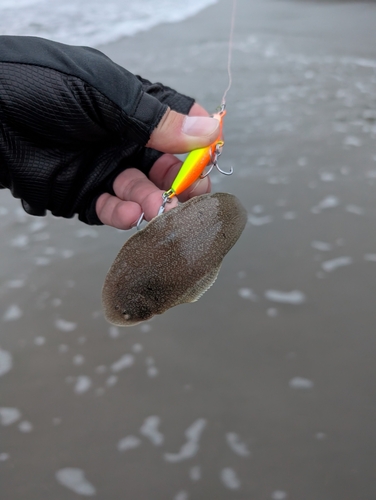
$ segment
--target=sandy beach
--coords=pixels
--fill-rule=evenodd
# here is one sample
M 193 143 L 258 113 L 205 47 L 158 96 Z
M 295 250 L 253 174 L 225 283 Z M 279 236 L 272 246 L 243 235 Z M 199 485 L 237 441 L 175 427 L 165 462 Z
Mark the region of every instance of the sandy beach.
M 7 192 L 0 192 L 0 278 L 0 497 L 6 500 L 73 500 L 85 495 L 105 500 L 369 500 L 376 498 L 375 302 L 376 276 L 376 3 L 320 2 L 277 0 L 239 0 L 234 37 L 233 84 L 228 96 L 222 168 L 235 167 L 231 178 L 213 174 L 213 190 L 235 193 L 248 211 L 248 226 L 225 260 L 217 282 L 196 304 L 179 306 L 147 323 L 126 330 L 105 323 L 100 304 L 101 289 L 107 270 L 129 233 L 103 227 L 88 227 L 78 221 L 28 217 Z M 212 112 L 218 106 L 227 82 L 226 66 L 231 3 L 223 0 L 182 22 L 158 26 L 146 32 L 98 48 L 132 72 L 154 81 L 160 81 L 191 96 Z

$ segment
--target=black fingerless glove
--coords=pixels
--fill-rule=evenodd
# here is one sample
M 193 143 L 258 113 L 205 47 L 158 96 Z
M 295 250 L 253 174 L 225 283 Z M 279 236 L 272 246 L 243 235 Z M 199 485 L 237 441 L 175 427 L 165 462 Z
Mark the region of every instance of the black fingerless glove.
M 81 221 L 91 224 L 101 224 L 96 214 L 95 205 L 98 196 L 104 192 L 112 192 L 113 179 L 123 170 L 129 167 L 140 168 L 146 175 L 161 153 L 145 147 L 150 135 L 166 111 L 167 106 L 186 115 L 195 101 L 159 83 L 154 84 L 135 76 L 113 62 L 102 53 L 91 48 L 69 46 L 34 37 L 0 36 L 0 186 L 9 188 L 14 196 L 21 199 L 25 210 L 32 215 L 44 215 L 48 209 L 56 216 L 71 217 L 77 212 Z

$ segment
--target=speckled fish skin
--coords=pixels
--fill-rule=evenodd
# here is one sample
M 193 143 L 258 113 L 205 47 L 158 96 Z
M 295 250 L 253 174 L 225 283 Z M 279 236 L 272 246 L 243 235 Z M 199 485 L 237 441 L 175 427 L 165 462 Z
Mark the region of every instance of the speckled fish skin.
M 246 224 L 247 216 L 245 209 L 234 195 L 223 193 L 214 193 L 195 197 L 173 209 L 156 217 L 143 228 L 128 239 L 115 259 L 106 277 L 102 293 L 102 301 L 106 318 L 110 322 L 119 326 L 131 326 L 146 320 L 157 314 L 162 314 L 170 308 L 183 303 L 196 301 L 214 282 L 217 276 L 223 259 L 239 238 Z

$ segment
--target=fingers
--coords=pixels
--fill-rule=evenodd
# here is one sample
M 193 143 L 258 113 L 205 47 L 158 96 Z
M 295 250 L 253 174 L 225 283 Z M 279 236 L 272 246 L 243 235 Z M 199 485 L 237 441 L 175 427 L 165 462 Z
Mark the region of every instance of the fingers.
M 146 146 L 167 153 L 184 153 L 200 147 L 208 146 L 217 139 L 219 132 L 219 121 L 214 118 L 202 115 L 198 116 L 192 116 L 192 110 L 195 106 L 194 104 L 188 116 L 178 113 L 169 108 L 156 128 L 152 133 L 149 141 Z M 196 104 L 196 110 L 198 109 Z
M 123 200 L 131 200 L 139 204 L 144 214 L 145 219 L 149 220 L 156 216 L 162 203 L 162 197 L 163 191 L 159 188 L 140 171 L 137 169 L 130 168 L 122 172 L 115 180 L 113 188 L 117 197 Z M 176 206 L 177 202 L 169 204 L 169 207 Z
M 113 196 L 108 193 L 103 193 L 98 199 L 96 205 L 96 210 L 98 217 L 102 223 L 119 229 L 125 230 L 135 226 L 141 214 L 141 208 L 137 203 L 130 201 L 125 201 Z
M 162 197 L 163 191 L 160 189 L 139 170 L 131 168 L 124 171 L 118 175 L 114 182 L 113 186 L 115 197 L 107 193 L 101 195 L 97 201 L 96 208 L 97 214 L 102 223 L 121 229 L 129 229 L 135 226 L 142 213 L 144 212 L 144 219 L 150 220 L 157 215 L 162 202 Z M 169 210 L 177 205 L 177 200 L 173 199 L 165 208 Z

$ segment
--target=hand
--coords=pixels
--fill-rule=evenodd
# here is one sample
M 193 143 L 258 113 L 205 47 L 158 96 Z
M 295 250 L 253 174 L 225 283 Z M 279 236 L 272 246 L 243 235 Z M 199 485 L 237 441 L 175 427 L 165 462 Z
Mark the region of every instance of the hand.
M 196 148 L 207 146 L 217 138 L 219 125 L 216 119 L 199 120 L 191 125 L 185 116 L 169 109 L 156 129 L 152 133 L 147 146 L 166 153 L 155 162 L 149 174 L 149 178 L 135 168 L 128 168 L 118 175 L 113 184 L 115 196 L 105 193 L 98 198 L 96 205 L 96 212 L 101 222 L 119 229 L 129 229 L 135 226 L 143 211 L 146 220 L 150 220 L 156 216 L 161 205 L 163 192 L 170 188 L 173 181 L 181 166 L 182 162 L 170 153 L 184 153 Z M 210 180 L 208 176 L 197 181 L 179 197 L 179 201 L 185 201 L 194 196 L 210 192 Z M 189 117 L 209 117 L 208 112 L 198 104 L 194 104 L 189 113 Z M 166 211 L 177 206 L 177 199 L 173 198 L 171 202 L 166 205 Z M 184 126 L 192 127 L 184 132 Z

